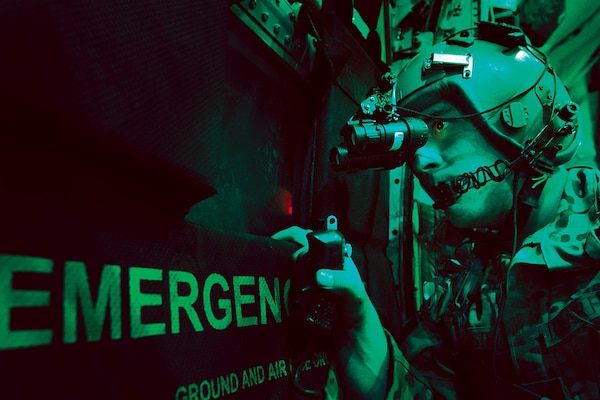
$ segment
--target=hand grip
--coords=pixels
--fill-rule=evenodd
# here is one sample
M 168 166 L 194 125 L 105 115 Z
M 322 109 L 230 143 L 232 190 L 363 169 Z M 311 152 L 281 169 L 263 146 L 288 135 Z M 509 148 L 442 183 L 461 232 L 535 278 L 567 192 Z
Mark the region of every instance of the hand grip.
M 332 301 L 324 291 L 316 285 L 315 278 L 316 272 L 320 269 L 342 269 L 345 245 L 345 240 L 343 235 L 339 231 L 332 229 L 312 232 L 307 235 L 309 246 L 307 257 L 306 279 L 309 284 L 302 289 L 302 293 L 299 299 L 300 304 L 304 312 L 304 318 L 307 323 L 325 334 L 331 332 L 334 308 Z

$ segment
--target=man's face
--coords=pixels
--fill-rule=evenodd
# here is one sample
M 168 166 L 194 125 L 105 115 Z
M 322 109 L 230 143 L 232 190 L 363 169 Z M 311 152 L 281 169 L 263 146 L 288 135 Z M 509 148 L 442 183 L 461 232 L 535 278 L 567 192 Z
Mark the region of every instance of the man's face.
M 456 108 L 447 102 L 440 102 L 422 111 L 427 114 L 441 116 L 437 118 L 426 119 L 431 131 L 426 145 L 417 150 L 409 165 L 427 192 L 431 193 L 431 188 L 442 182 L 449 181 L 466 172 L 474 172 L 480 167 L 493 165 L 498 159 L 506 159 L 501 153 L 488 143 L 477 129 L 467 119 L 444 119 L 444 117 L 461 115 Z M 456 202 L 445 210 L 449 222 L 458 228 L 497 227 L 503 223 L 511 210 L 513 201 L 512 175 L 499 182 L 490 181 L 480 188 L 467 190 Z

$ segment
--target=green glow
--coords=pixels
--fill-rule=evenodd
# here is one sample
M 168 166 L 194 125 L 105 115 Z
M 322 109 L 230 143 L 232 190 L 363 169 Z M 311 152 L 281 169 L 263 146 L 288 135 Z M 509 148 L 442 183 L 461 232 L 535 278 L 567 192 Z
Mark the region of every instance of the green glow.
M 50 329 L 38 330 L 27 330 L 11 331 L 10 324 L 11 309 L 18 307 L 44 307 L 50 305 L 50 292 L 46 291 L 20 290 L 13 290 L 12 285 L 14 273 L 19 272 L 42 273 L 47 274 L 52 272 L 53 264 L 51 260 L 33 257 L 29 257 L 5 255 L 0 255 L 0 350 L 12 348 L 30 347 L 51 344 L 53 333 Z
M 141 318 L 141 311 L 142 307 L 153 306 L 161 306 L 163 302 L 161 294 L 156 294 L 142 293 L 140 284 L 142 280 L 155 281 L 162 281 L 162 270 L 158 269 L 138 267 L 131 267 L 129 279 L 130 301 L 131 333 L 131 338 L 137 338 L 149 336 L 162 335 L 166 333 L 166 323 L 142 323 Z
M 277 323 L 281 322 L 281 309 L 279 287 L 279 279 L 274 277 L 274 293 L 270 293 L 269 287 L 264 277 L 259 277 L 258 282 L 259 295 L 260 313 L 260 324 L 267 324 L 266 317 L 266 306 L 268 304 L 274 318 Z
M 225 311 L 224 317 L 219 319 L 215 315 L 211 305 L 211 297 L 212 287 L 215 285 L 219 285 L 223 291 L 229 291 L 229 285 L 223 276 L 213 272 L 206 280 L 203 292 L 203 298 L 205 314 L 210 325 L 215 329 L 222 330 L 228 327 L 232 321 L 232 314 L 231 299 L 218 299 L 218 308 Z
M 244 317 L 242 314 L 242 305 L 256 303 L 255 295 L 251 294 L 241 294 L 241 286 L 255 286 L 255 276 L 233 276 L 233 285 L 234 295 L 236 300 L 235 304 L 236 316 L 236 322 L 239 327 L 258 325 L 257 316 L 252 316 Z
M 83 261 L 66 261 L 63 268 L 54 268 L 54 260 L 14 255 L 0 255 L 0 350 L 48 345 L 52 344 L 54 331 L 62 332 L 61 343 L 68 344 L 83 342 L 95 342 L 107 339 L 116 340 L 123 338 L 123 326 L 130 324 L 130 338 L 182 333 L 186 329 L 196 332 L 204 331 L 206 326 L 200 314 L 203 313 L 210 328 L 221 330 L 282 322 L 282 310 L 288 314 L 287 303 L 291 280 L 281 281 L 280 277 L 248 276 L 238 276 L 226 277 L 218 273 L 212 273 L 204 281 L 192 272 L 141 267 L 128 267 L 106 264 L 100 269 L 91 270 Z M 31 312 L 48 312 L 50 316 L 60 313 L 62 317 L 39 322 L 50 324 L 42 329 L 18 329 L 13 317 L 41 307 Z M 48 290 L 23 290 L 28 279 L 20 279 L 14 288 L 15 274 L 47 274 Z M 130 313 L 123 313 L 123 306 L 129 302 Z M 181 318 L 187 318 L 191 324 L 181 326 Z M 128 279 L 128 288 L 123 288 L 123 279 Z M 148 281 L 154 282 L 151 290 L 147 288 Z M 64 285 L 51 285 L 59 280 Z M 148 318 L 160 318 L 149 323 Z
M 107 309 L 110 305 L 111 326 L 110 324 L 111 339 L 120 339 L 122 335 L 121 314 L 122 299 L 121 288 L 121 267 L 114 265 L 105 265 L 102 271 L 101 279 L 98 291 L 98 296 L 95 306 L 93 303 L 85 264 L 81 262 L 67 261 L 65 265 L 64 286 L 64 332 L 63 339 L 65 343 L 72 343 L 76 342 L 77 322 L 77 299 L 80 300 L 84 323 L 86 330 L 87 340 L 91 342 L 100 340 Z
M 186 313 L 195 331 L 204 331 L 196 311 L 192 306 L 198 298 L 199 291 L 198 287 L 198 283 L 195 277 L 192 273 L 184 271 L 169 271 L 169 291 L 170 303 L 171 325 L 171 332 L 175 334 L 180 332 L 180 316 L 179 309 L 183 309 Z M 180 296 L 178 293 L 178 283 L 186 283 L 190 290 L 190 294 L 186 296 Z

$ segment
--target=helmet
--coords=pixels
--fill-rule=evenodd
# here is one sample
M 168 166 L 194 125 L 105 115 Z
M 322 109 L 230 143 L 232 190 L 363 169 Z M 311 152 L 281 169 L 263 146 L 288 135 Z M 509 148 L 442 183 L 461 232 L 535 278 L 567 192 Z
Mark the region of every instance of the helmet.
M 572 103 L 566 88 L 558 78 L 544 54 L 534 48 L 521 30 L 511 25 L 487 23 L 478 23 L 477 28 L 461 32 L 446 40 L 431 47 L 431 51 L 418 54 L 398 73 L 393 91 L 393 100 L 400 111 L 428 117 L 421 111 L 445 98 L 462 112 L 461 118 L 469 118 L 488 140 L 492 143 L 510 160 L 524 158 L 538 171 L 549 172 L 557 165 L 567 162 L 574 154 L 579 144 L 576 119 L 577 105 Z

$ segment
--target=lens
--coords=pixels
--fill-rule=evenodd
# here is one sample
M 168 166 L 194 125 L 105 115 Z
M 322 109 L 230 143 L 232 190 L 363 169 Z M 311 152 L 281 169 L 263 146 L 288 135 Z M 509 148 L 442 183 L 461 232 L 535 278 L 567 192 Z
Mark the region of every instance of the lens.
M 427 124 L 423 120 L 416 118 L 411 118 L 405 119 L 410 135 L 407 140 L 406 146 L 406 151 L 411 153 L 415 151 L 419 148 L 425 145 L 428 139 L 429 135 L 429 128 Z
M 333 169 L 337 171 L 346 169 L 347 162 L 349 155 L 348 150 L 344 147 L 340 146 L 336 146 L 331 149 L 329 155 L 330 163 Z

